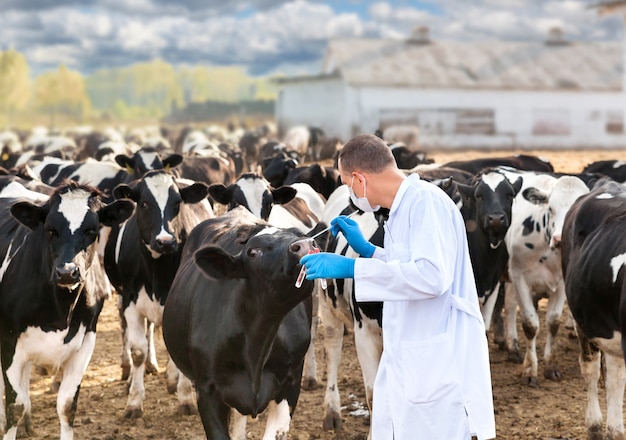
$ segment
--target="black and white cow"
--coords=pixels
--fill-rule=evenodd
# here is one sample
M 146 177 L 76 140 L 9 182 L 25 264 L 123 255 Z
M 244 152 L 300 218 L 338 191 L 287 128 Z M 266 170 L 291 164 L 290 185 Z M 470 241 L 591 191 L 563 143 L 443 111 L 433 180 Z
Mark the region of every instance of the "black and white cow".
M 389 147 L 399 169 L 411 169 L 420 164 L 430 164 L 435 161 L 432 159 L 428 159 L 426 153 L 422 151 L 417 151 L 409 149 L 404 143 L 400 142 L 389 144 Z
M 475 175 L 484 169 L 489 168 L 504 166 L 510 167 L 519 170 L 545 172 L 552 172 L 554 169 L 551 163 L 545 159 L 529 155 L 516 155 L 516 156 L 480 158 L 461 161 L 454 161 L 443 164 L 442 166 L 460 169 L 467 171 Z
M 615 181 L 622 183 L 626 182 L 626 162 L 619 160 L 605 160 L 594 162 L 588 165 L 583 169 L 583 173 L 601 174 L 601 175 L 609 177 Z
M 540 297 L 549 298 L 546 314 L 546 326 L 548 331 L 544 353 L 544 378 L 558 380 L 561 375 L 553 351 L 564 304 L 566 300 L 561 265 L 560 243 L 564 217 L 568 210 L 577 198 L 587 193 L 589 189 L 581 180 L 573 176 L 563 176 L 558 179 L 546 174 L 525 172 L 513 174 L 511 178 L 517 179 L 521 173 L 523 181 L 522 187 L 513 204 L 512 211 L 512 222 L 505 238 L 505 242 L 509 253 L 509 277 L 512 283 L 507 286 L 507 310 L 515 310 L 515 299 L 519 305 L 522 324 L 527 341 L 526 353 L 523 362 L 521 383 L 533 386 L 538 386 L 537 370 L 538 366 L 536 350 L 536 339 L 539 328 L 539 320 L 535 304 Z M 512 358 L 520 358 L 515 321 L 517 313 L 507 313 L 507 335 L 506 348 Z
M 133 199 L 137 204 L 136 213 L 119 228 L 113 228 L 106 246 L 104 262 L 107 275 L 121 297 L 120 313 L 126 326 L 123 330 L 124 350 L 132 361 L 129 379 L 130 383 L 128 399 L 124 414 L 128 418 L 142 417 L 145 392 L 143 376 L 148 355 L 155 353 L 146 334 L 147 321 L 160 326 L 165 300 L 179 263 L 182 247 L 191 229 L 203 220 L 213 217 L 213 212 L 207 200 L 208 188 L 204 183 L 191 182 L 183 184 L 163 169 L 147 172 L 140 180 L 127 185 L 119 185 L 115 190 L 115 196 Z M 189 412 L 194 407 L 191 389 L 178 388 L 179 410 Z M 177 374 L 170 363 L 168 367 L 168 389 L 174 390 Z M 156 359 L 152 359 L 151 364 L 156 365 Z M 186 386 L 180 381 L 179 387 Z
M 115 157 L 115 161 L 119 166 L 123 168 L 136 179 L 140 178 L 148 171 L 160 169 L 169 169 L 177 166 L 183 161 L 183 157 L 178 154 L 172 154 L 164 158 L 161 157 L 161 153 L 156 149 L 152 147 L 143 147 L 131 156 L 122 154 Z
M 478 295 L 481 302 L 481 310 L 488 331 L 498 292 L 499 282 L 506 268 L 509 256 L 504 241 L 505 236 L 511 223 L 511 211 L 514 198 L 522 186 L 521 177 L 511 183 L 504 174 L 496 170 L 484 170 L 471 185 L 461 184 L 456 185 L 462 199 L 460 206 L 460 210 L 465 222 L 469 249 Z
M 562 239 L 562 267 L 568 304 L 577 325 L 577 334 L 581 345 L 580 366 L 587 394 L 585 422 L 590 440 L 608 439 L 615 440 L 624 438 L 623 411 L 623 400 L 626 377 L 624 361 L 626 354 L 624 335 L 626 331 L 626 272 L 623 267 L 626 262 L 626 189 L 618 183 L 611 182 L 597 187 L 574 203 L 565 218 Z M 601 376 L 601 353 L 604 353 L 605 372 L 604 376 L 607 414 L 606 431 L 603 425 L 603 418 L 598 397 L 598 382 Z
M 304 233 L 309 233 L 316 227 L 324 211 L 325 201 L 315 190 L 305 183 L 296 183 L 292 185 L 272 188 L 266 180 L 256 174 L 247 174 L 242 176 L 232 185 L 227 188 L 222 185 L 212 185 L 208 188 L 212 196 L 220 203 L 227 205 L 229 210 L 239 206 L 243 206 L 260 219 L 266 220 L 272 225 L 283 228 L 296 228 Z M 314 388 L 317 384 L 317 370 L 314 345 L 318 322 L 318 294 L 313 294 L 314 310 L 313 324 L 311 330 L 311 346 L 305 361 L 303 385 L 306 389 Z
M 294 286 L 301 267 L 298 260 L 313 249 L 313 240 L 301 240 L 305 235 L 293 229 L 278 229 L 253 216 L 242 206 L 219 217 L 203 222 L 192 231 L 185 247 L 182 261 L 168 296 L 163 316 L 163 336 L 170 355 L 181 371 L 194 382 L 198 398 L 198 408 L 207 438 L 215 440 L 246 439 L 246 415 L 256 416 L 267 409 L 268 414 L 264 439 L 286 439 L 299 396 L 304 356 L 310 341 L 312 281 L 305 281 L 300 289 Z M 233 431 L 229 437 L 229 423 Z
M 324 348 L 326 356 L 326 384 L 324 402 L 324 412 L 323 429 L 328 430 L 342 430 L 341 405 L 339 390 L 338 373 L 341 360 L 344 328 L 352 329 L 354 333 L 356 352 L 362 372 L 368 408 L 372 410 L 373 385 L 382 352 L 382 302 L 371 302 L 357 303 L 353 294 L 353 279 L 328 280 L 328 289 L 322 292 L 316 284 L 320 301 L 320 317 L 324 334 Z M 320 224 L 329 224 L 333 218 L 353 212 L 355 208 L 350 205 L 347 185 L 341 185 L 328 199 Z M 364 213 L 352 217 L 359 225 L 364 236 L 375 245 L 382 246 L 384 237 L 383 226 L 384 214 Z M 349 246 L 341 233 L 327 241 L 326 251 L 338 253 L 356 259 L 359 255 Z
M 52 371 L 62 370 L 63 376 L 58 390 L 57 410 L 61 426 L 60 439 L 65 440 L 73 439 L 73 427 L 81 381 L 95 347 L 96 323 L 103 306 L 104 296 L 94 285 L 91 266 L 96 259 L 96 242 L 101 224 L 112 226 L 124 221 L 133 212 L 134 202 L 122 199 L 105 206 L 96 189 L 71 182 L 58 188 L 46 203 L 33 203 L 24 199 L 0 198 L 0 254 L 3 261 L 0 271 L 0 346 L 5 404 L 0 412 L 0 425 L 4 430 L 6 439 L 15 439 L 18 425 L 23 424 L 27 431 L 31 432 L 31 405 L 29 390 L 31 363 L 48 367 Z

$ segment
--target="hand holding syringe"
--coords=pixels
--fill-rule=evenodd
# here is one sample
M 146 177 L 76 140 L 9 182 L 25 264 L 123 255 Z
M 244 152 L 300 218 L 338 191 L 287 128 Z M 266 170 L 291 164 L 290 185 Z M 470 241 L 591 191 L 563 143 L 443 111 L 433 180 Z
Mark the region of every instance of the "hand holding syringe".
M 304 265 L 303 264 L 300 271 L 296 281 L 295 286 L 298 288 L 300 288 L 305 278 L 306 274 L 306 269 Z M 327 288 L 327 284 L 326 279 L 321 278 L 320 281 L 322 289 L 326 290 Z M 320 253 L 320 249 L 319 248 L 314 250 L 309 250 L 308 254 Z

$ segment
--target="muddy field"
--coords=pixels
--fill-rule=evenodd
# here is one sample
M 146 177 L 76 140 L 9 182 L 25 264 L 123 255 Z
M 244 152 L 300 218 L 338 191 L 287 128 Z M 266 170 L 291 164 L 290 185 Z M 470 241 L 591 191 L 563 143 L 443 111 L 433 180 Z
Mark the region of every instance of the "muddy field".
M 107 302 L 99 323 L 96 349 L 82 383 L 75 426 L 76 439 L 110 440 L 125 439 L 205 439 L 199 416 L 176 416 L 176 397 L 167 393 L 164 375 L 166 356 L 160 333 L 157 340 L 161 374 L 146 377 L 146 397 L 143 419 L 125 420 L 123 416 L 126 399 L 126 383 L 120 380 L 121 372 L 119 365 L 121 345 L 121 333 L 114 299 Z M 559 383 L 541 379 L 542 363 L 540 359 L 540 387 L 532 388 L 518 384 L 521 365 L 508 362 L 506 356 L 490 341 L 493 389 L 498 439 L 585 439 L 584 418 L 585 398 L 578 363 L 578 342 L 569 336 L 569 331 L 562 325 L 558 340 L 558 355 L 562 378 Z M 299 440 L 312 439 L 335 439 L 358 440 L 367 438 L 369 419 L 358 411 L 364 404 L 364 393 L 351 335 L 344 337 L 344 353 L 341 366 L 339 386 L 343 405 L 344 430 L 335 432 L 325 432 L 322 428 L 323 385 L 312 391 L 303 391 L 292 424 L 290 438 Z M 55 395 L 48 391 L 50 380 L 45 377 L 35 375 L 32 380 L 33 425 L 36 439 L 56 439 L 60 435 L 55 406 Z M 626 159 L 626 152 L 611 151 L 533 152 L 551 161 L 558 172 L 579 172 L 588 162 L 613 158 Z M 446 154 L 429 154 L 438 162 L 476 157 L 487 154 L 474 151 L 465 151 Z M 252 420 L 248 423 L 249 439 L 262 438 L 263 422 Z M 321 336 L 316 346 L 320 380 L 324 383 L 324 360 Z M 544 336 L 542 327 L 538 344 L 538 353 L 541 358 Z M 507 155 L 518 152 L 489 152 L 488 155 Z M 520 328 L 520 344 L 525 348 L 523 333 Z M 540 304 L 540 313 L 545 307 L 543 300 Z

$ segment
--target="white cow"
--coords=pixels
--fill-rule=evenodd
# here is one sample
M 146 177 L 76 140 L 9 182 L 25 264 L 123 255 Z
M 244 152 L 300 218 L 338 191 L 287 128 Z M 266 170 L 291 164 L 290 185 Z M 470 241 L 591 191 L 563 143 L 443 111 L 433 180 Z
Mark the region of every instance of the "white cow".
M 516 323 L 515 300 L 519 305 L 522 324 L 527 341 L 527 348 L 523 363 L 521 382 L 531 386 L 538 386 L 537 369 L 536 338 L 539 328 L 539 321 L 535 303 L 541 298 L 548 298 L 548 306 L 546 314 L 546 326 L 548 330 L 544 352 L 544 377 L 553 380 L 558 380 L 561 376 L 552 352 L 560 322 L 563 307 L 566 299 L 561 267 L 560 239 L 565 215 L 576 199 L 589 191 L 584 182 L 577 177 L 565 176 L 558 178 L 549 175 L 530 172 L 510 172 L 510 179 L 515 179 L 521 175 L 523 180 L 522 188 L 514 200 L 512 208 L 512 223 L 505 237 L 505 241 L 509 255 L 509 275 L 512 282 L 506 287 L 507 333 L 506 347 L 509 352 L 519 356 Z

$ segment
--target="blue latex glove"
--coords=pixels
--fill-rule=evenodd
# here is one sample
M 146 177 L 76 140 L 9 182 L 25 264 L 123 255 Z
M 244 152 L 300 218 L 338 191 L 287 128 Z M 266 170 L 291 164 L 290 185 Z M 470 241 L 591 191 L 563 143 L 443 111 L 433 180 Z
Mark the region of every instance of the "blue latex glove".
M 309 254 L 304 256 L 300 259 L 300 263 L 306 267 L 306 279 L 329 278 L 333 279 L 350 278 L 354 278 L 354 272 L 355 260 L 351 258 L 336 254 L 323 252 L 324 253 Z
M 367 258 L 371 257 L 374 254 L 375 246 L 365 239 L 357 222 L 352 219 L 345 216 L 338 216 L 331 221 L 331 232 L 335 237 L 339 231 L 341 231 L 351 247 L 360 255 Z

